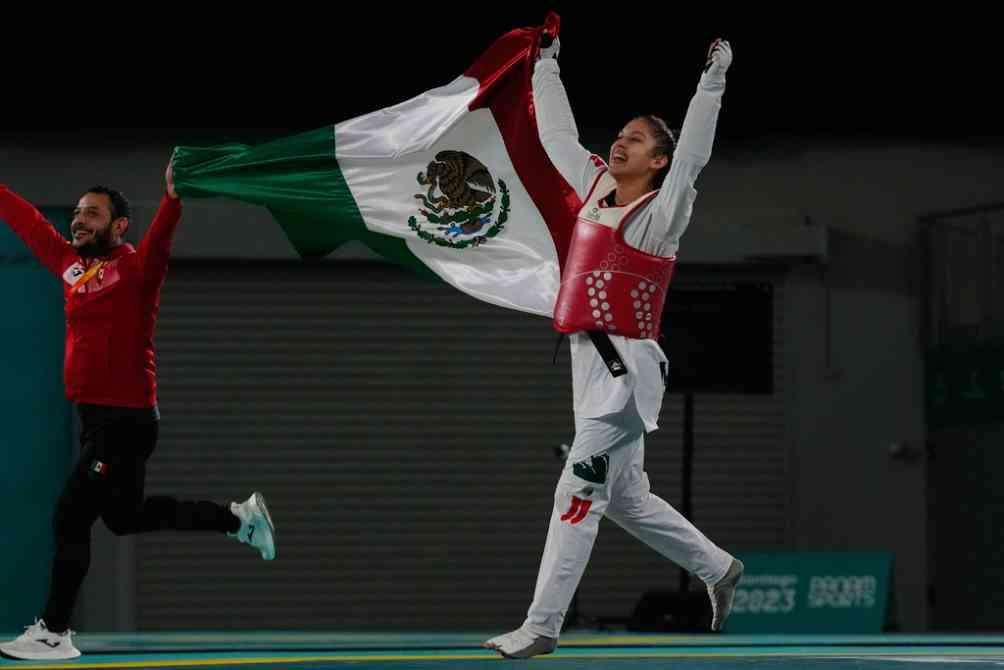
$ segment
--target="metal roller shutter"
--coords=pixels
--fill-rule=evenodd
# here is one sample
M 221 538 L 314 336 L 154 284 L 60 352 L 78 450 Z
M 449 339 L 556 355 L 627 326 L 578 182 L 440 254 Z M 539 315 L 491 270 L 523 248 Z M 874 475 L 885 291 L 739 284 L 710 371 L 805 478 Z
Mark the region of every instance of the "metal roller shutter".
M 567 343 L 552 366 L 554 335 L 548 320 L 491 306 L 391 266 L 369 263 L 338 264 L 174 262 L 163 291 L 157 339 L 162 435 L 148 471 L 147 494 L 224 501 L 243 499 L 253 489 L 264 491 L 277 525 L 278 559 L 265 563 L 250 548 L 214 534 L 153 533 L 137 538 L 137 625 L 139 629 L 288 628 L 498 629 L 519 625 L 530 601 L 559 468 L 553 447 L 572 438 L 571 394 Z M 698 396 L 696 410 L 695 512 L 701 529 L 726 547 L 780 545 L 787 521 L 784 424 L 779 381 L 773 396 Z M 606 521 L 581 592 L 601 595 L 603 613 L 627 613 L 639 594 L 677 571 Z M 649 436 L 647 458 L 655 492 L 678 504 L 681 398 L 667 394 L 660 431 Z M 749 485 L 758 487 L 752 501 L 745 493 Z

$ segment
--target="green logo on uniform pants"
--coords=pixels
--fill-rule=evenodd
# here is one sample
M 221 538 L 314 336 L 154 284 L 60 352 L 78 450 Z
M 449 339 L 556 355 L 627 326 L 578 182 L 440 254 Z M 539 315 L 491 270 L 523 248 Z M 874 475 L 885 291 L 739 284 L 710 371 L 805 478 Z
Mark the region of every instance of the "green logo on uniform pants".
M 606 480 L 609 467 L 609 454 L 603 454 L 591 457 L 590 462 L 583 461 L 573 464 L 573 471 L 575 475 L 587 481 L 598 484 L 603 484 Z

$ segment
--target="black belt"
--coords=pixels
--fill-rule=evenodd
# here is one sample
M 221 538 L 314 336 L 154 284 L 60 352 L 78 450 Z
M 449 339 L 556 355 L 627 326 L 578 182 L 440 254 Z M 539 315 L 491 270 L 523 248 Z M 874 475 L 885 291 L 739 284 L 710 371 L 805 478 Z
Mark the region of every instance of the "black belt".
M 607 367 L 613 377 L 618 377 L 627 374 L 627 369 L 606 332 L 589 330 L 591 331 L 586 331 L 594 345 Z
M 600 355 L 611 374 L 615 378 L 627 374 L 627 369 L 608 335 L 605 331 L 591 331 L 586 332 Z M 554 354 L 553 362 L 556 362 L 557 354 L 564 337 L 563 333 L 559 335 Z

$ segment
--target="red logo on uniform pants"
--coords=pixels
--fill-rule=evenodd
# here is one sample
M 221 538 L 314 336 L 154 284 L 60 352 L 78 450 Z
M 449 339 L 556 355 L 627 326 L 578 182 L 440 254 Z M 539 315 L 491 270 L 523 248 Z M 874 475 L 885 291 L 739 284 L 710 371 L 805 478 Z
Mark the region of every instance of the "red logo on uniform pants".
M 578 498 L 573 496 L 570 508 L 567 512 L 560 517 L 561 521 L 567 521 L 573 525 L 577 524 L 584 520 L 588 512 L 591 507 L 592 501 Z

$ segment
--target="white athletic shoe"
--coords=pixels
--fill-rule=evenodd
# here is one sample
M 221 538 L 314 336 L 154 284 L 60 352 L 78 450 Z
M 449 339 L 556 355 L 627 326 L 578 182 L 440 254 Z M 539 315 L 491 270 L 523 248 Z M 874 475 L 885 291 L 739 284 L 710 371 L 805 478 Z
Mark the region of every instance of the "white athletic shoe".
M 711 601 L 713 616 L 711 626 L 711 631 L 720 631 L 731 612 L 736 588 L 744 572 L 744 565 L 740 560 L 733 558 L 728 570 L 724 576 L 714 585 L 707 585 L 707 590 Z
M 262 494 L 254 491 L 249 498 L 241 503 L 232 502 L 230 506 L 231 512 L 241 520 L 241 526 L 237 533 L 227 533 L 231 537 L 236 537 L 240 542 L 248 544 L 258 549 L 265 560 L 271 560 L 275 558 L 275 528 Z
M 10 658 L 24 660 L 64 660 L 80 657 L 81 653 L 74 645 L 72 641 L 73 632 L 69 630 L 61 634 L 52 632 L 47 629 L 44 621 L 36 619 L 34 624 L 25 628 L 25 632 L 14 640 L 0 645 L 0 653 Z
M 557 645 L 557 638 L 538 636 L 521 628 L 493 638 L 484 642 L 482 646 L 486 648 L 496 650 L 505 658 L 518 659 L 524 659 L 539 655 L 552 653 Z

